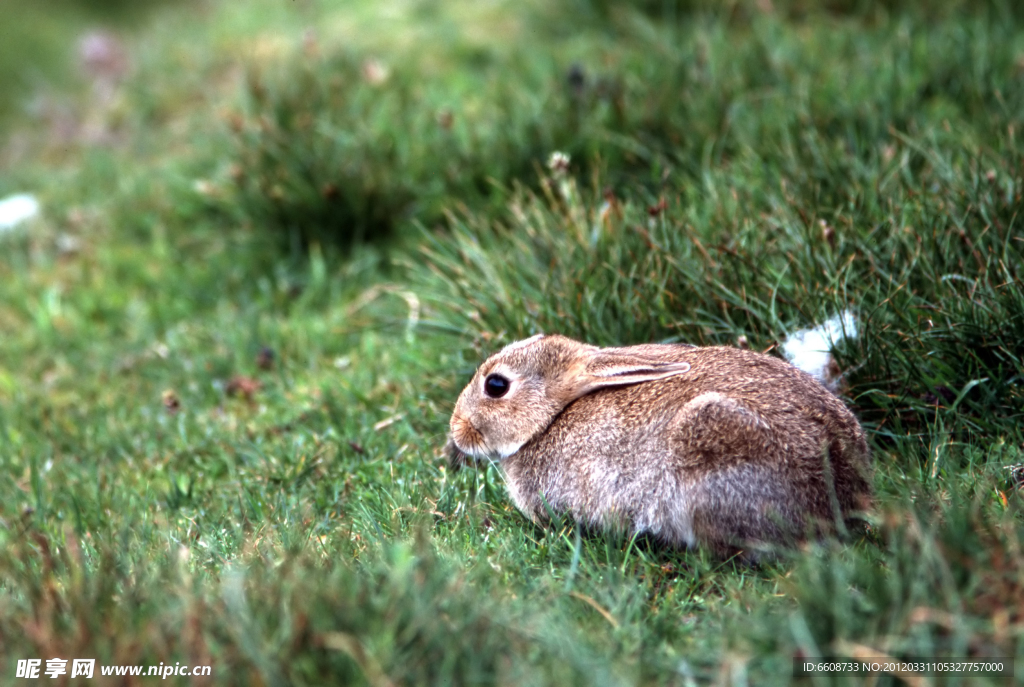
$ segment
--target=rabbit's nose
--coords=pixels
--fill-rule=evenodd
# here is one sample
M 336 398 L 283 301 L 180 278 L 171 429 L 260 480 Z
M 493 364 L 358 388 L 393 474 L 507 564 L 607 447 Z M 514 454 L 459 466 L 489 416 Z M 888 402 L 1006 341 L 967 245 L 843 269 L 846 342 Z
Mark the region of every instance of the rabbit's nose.
M 468 418 L 461 416 L 453 416 L 451 426 L 452 431 L 451 436 L 452 443 L 463 453 L 473 456 L 477 456 L 486 451 L 484 437 L 476 428 Z

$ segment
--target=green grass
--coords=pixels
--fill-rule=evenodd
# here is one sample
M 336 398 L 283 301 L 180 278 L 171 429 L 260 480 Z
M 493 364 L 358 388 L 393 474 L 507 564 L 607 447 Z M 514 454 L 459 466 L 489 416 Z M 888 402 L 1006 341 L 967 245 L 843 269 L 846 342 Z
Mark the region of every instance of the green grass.
M 0 192 L 35 191 L 44 217 L 0 242 L 0 675 L 13 677 L 18 658 L 96 658 L 99 664 L 210 664 L 217 684 L 771 684 L 792 682 L 792 657 L 870 651 L 874 656 L 1024 656 L 1024 491 L 1010 467 L 1024 462 L 1024 243 L 1023 239 L 1024 25 L 1015 3 L 764 2 L 368 3 L 228 3 L 155 4 L 123 30 L 132 70 L 111 101 L 71 85 L 62 96 L 98 136 L 55 140 L 31 113 L 7 119 Z M 505 342 L 538 331 L 556 331 L 604 344 L 676 340 L 770 348 L 786 334 L 851 306 L 861 318 L 861 337 L 836 351 L 847 376 L 843 393 L 868 430 L 875 453 L 877 506 L 869 532 L 809 546 L 754 568 L 608 535 L 580 535 L 570 521 L 539 528 L 513 510 L 496 469 L 447 471 L 441 450 L 453 401 L 480 360 Z M 60 35 L 77 35 L 86 25 L 72 12 L 53 20 Z M 572 154 L 568 175 L 545 168 L 554 149 Z

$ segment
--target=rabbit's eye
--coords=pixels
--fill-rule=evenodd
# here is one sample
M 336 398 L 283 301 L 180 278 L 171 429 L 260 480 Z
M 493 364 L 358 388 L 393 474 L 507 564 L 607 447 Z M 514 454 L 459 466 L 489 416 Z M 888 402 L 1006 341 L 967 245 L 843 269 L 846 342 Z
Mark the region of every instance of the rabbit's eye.
M 510 385 L 509 380 L 502 376 L 495 374 L 491 374 L 485 379 L 484 388 L 486 395 L 492 398 L 499 398 L 503 396 L 508 392 Z

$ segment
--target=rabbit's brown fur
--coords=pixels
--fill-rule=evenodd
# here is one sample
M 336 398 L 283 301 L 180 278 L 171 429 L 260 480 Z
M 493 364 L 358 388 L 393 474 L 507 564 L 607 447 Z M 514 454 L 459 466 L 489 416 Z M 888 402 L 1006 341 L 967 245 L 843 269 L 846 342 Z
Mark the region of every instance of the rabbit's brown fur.
M 451 422 L 453 455 L 500 458 L 512 500 L 530 519 L 543 520 L 549 511 L 568 514 L 594 527 L 621 524 L 678 546 L 708 545 L 720 552 L 735 546 L 756 548 L 801 538 L 808 530 L 826 531 L 869 503 L 870 454 L 863 431 L 850 410 L 815 379 L 777 358 L 736 348 L 653 345 L 600 349 L 558 336 L 540 336 L 510 346 L 485 361 L 458 400 Z M 493 373 L 508 378 L 512 386 L 503 398 L 488 398 L 483 383 Z

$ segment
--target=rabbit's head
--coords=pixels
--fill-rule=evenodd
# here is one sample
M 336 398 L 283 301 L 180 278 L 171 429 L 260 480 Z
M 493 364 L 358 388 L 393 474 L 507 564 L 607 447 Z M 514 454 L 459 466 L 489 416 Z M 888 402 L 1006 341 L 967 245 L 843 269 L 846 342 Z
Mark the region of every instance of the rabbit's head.
M 690 369 L 689 363 L 662 359 L 652 352 L 591 346 L 557 335 L 546 336 L 541 334 L 509 345 L 485 361 L 458 398 L 450 423 L 451 441 L 460 453 L 477 458 L 506 458 L 517 452 L 523 445 L 546 430 L 564 408 L 577 399 L 597 389 L 653 381 L 685 373 Z

